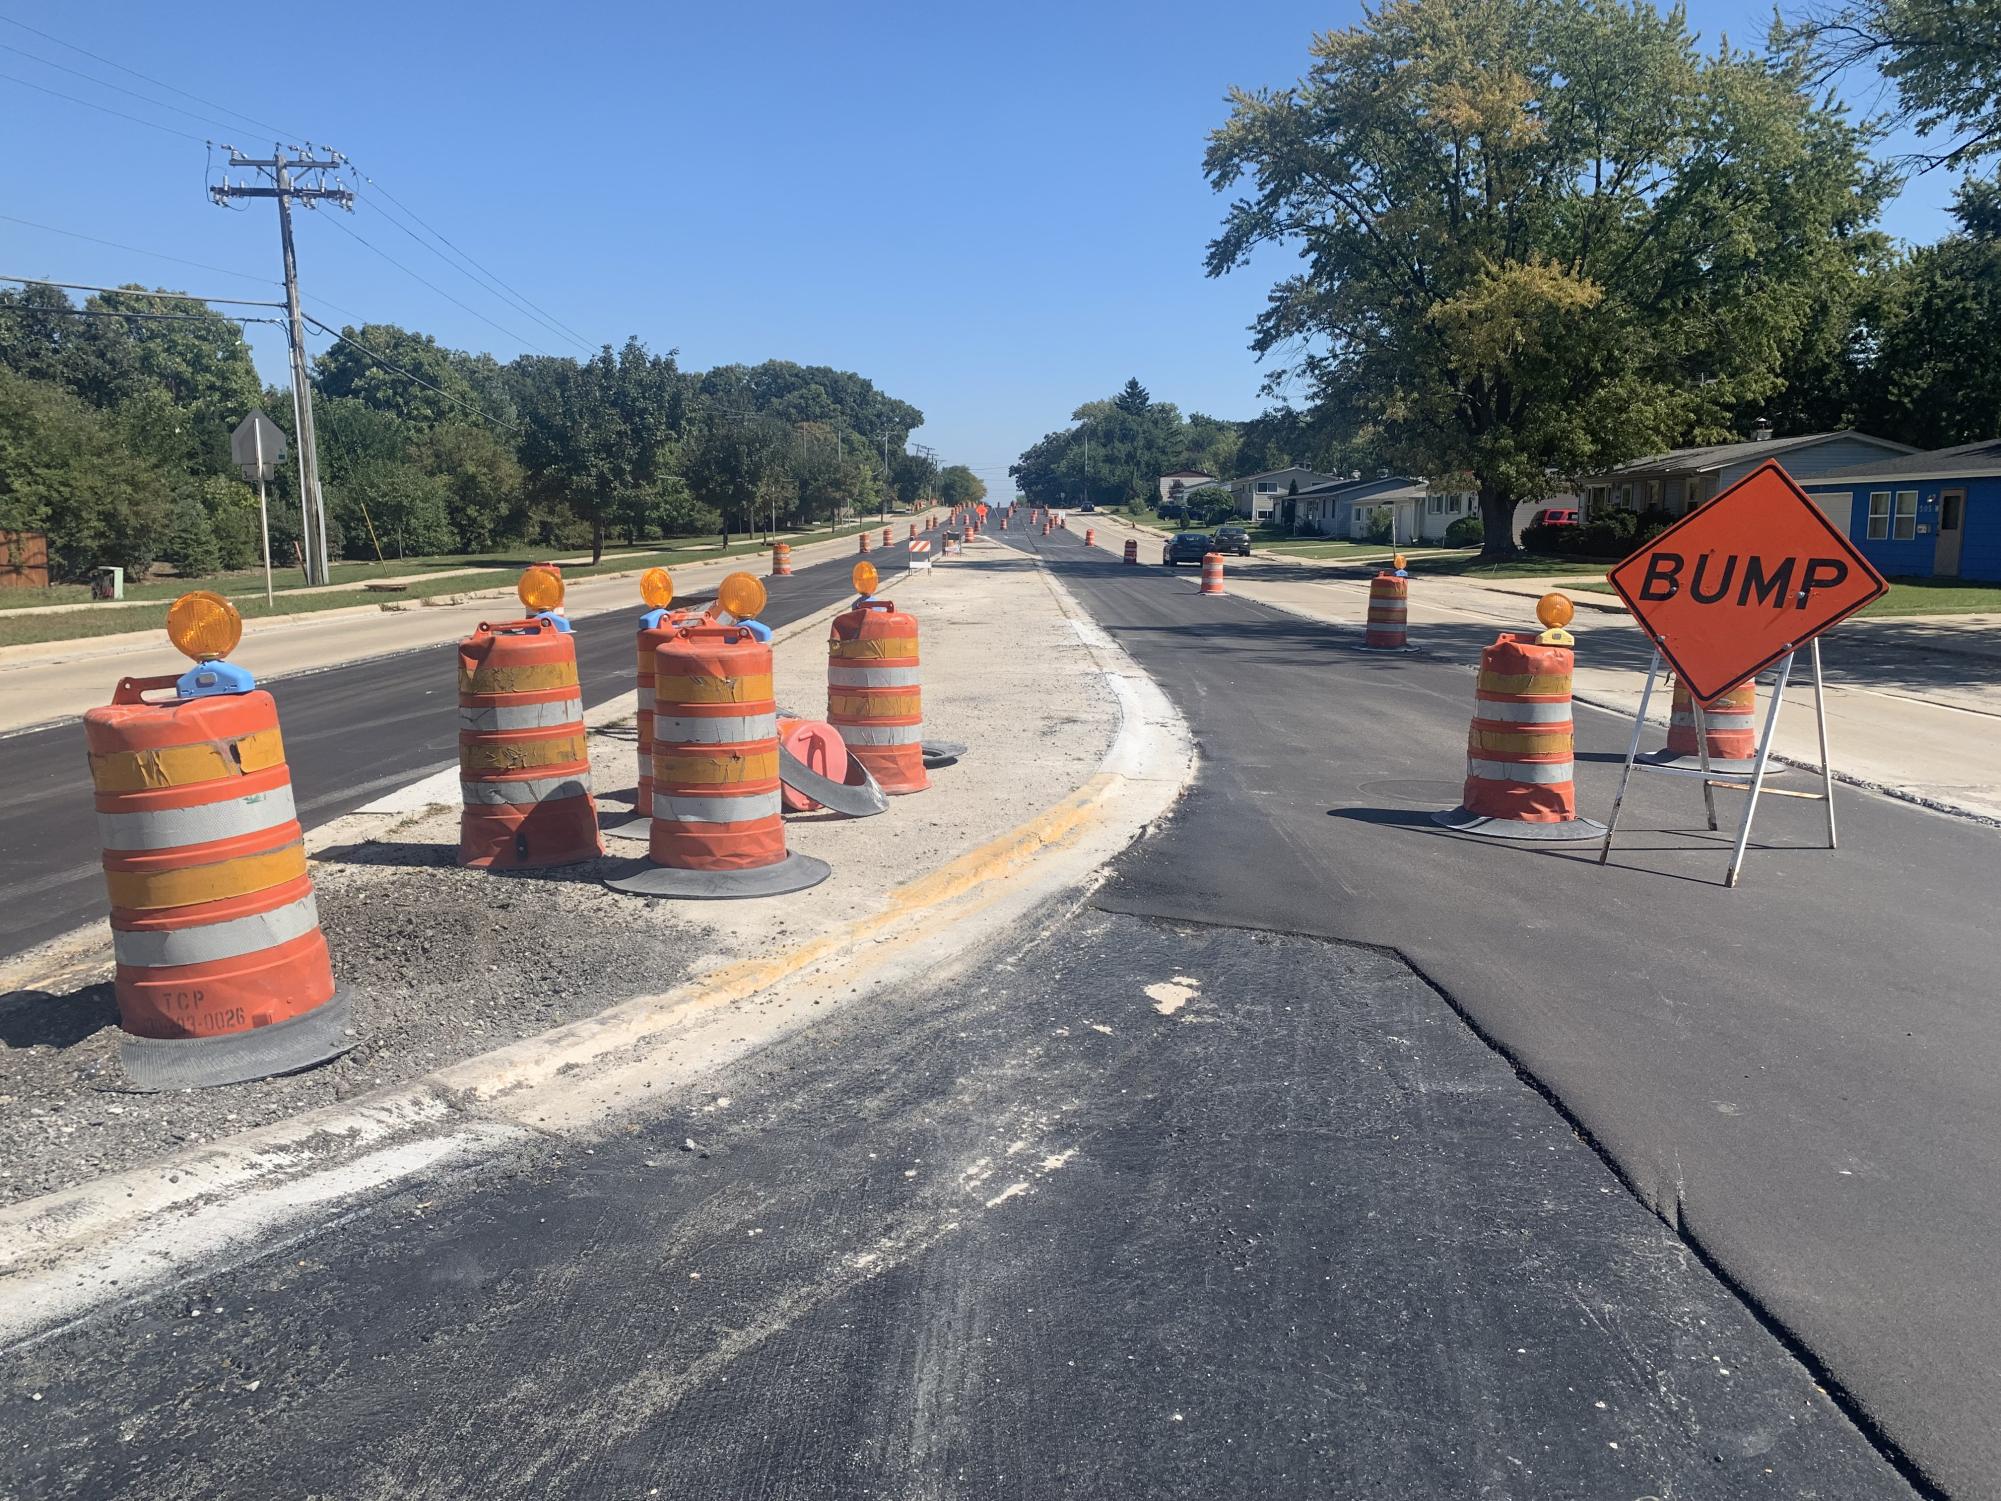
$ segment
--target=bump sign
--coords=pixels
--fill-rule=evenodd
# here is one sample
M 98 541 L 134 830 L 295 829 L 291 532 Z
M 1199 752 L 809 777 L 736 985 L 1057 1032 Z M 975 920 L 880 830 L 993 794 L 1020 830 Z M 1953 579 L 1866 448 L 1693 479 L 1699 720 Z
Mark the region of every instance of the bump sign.
M 1617 565 L 1607 576 L 1614 589 L 1695 697 L 1706 701 L 1729 690 L 1887 592 L 1887 582 L 1777 463 L 1768 461 Z

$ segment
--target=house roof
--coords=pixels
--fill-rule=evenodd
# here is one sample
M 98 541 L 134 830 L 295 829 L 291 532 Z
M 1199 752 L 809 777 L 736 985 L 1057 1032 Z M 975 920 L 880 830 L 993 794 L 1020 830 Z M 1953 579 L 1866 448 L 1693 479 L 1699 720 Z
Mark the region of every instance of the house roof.
M 1425 481 L 1401 475 L 1378 475 L 1340 480 L 1301 491 L 1300 498 L 1337 498 L 1344 492 L 1372 486 L 1386 485 L 1399 492 L 1397 498 L 1403 498 L 1400 491 L 1414 486 L 1421 493 L 1428 493 L 1428 487 Z
M 1240 484 L 1275 477 L 1279 475 L 1291 473 L 1313 474 L 1319 472 L 1302 465 L 1291 465 L 1279 469 L 1236 477 L 1229 481 L 1230 484 Z
M 1169 479 L 1178 478 L 1215 478 L 1217 477 L 1204 470 L 1185 469 L 1163 473 L 1160 477 Z
M 2001 439 L 1990 439 L 1971 443 L 1850 466 L 1814 476 L 1802 484 L 1809 489 L 1833 483 L 1847 484 L 1858 481 L 1933 478 L 1976 478 L 2001 475 Z
M 1879 445 L 1887 451 L 1899 454 L 1909 454 L 1915 451 L 1908 446 L 1853 430 L 1841 430 L 1793 437 L 1681 448 L 1631 461 L 1606 472 L 1616 475 L 1661 470 L 1705 472 L 1726 467 L 1748 459 L 1773 457 L 1832 440 L 1850 438 Z

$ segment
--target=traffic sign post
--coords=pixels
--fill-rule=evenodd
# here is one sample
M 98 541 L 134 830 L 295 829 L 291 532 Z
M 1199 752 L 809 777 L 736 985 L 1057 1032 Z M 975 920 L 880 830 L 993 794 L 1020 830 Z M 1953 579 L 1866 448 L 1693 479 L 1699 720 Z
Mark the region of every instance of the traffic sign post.
M 1718 786 L 1749 793 L 1724 884 L 1737 885 L 1768 770 L 1776 725 L 1798 652 L 1807 650 L 1812 669 L 1821 767 L 1821 793 L 1778 793 L 1825 803 L 1830 850 L 1837 844 L 1819 636 L 1884 593 L 1888 583 L 1776 462 L 1767 462 L 1610 570 L 1608 579 L 1655 647 L 1600 854 L 1601 865 L 1608 860 L 1630 778 L 1639 756 L 1639 743 L 1664 660 L 1679 676 L 1692 703 L 1699 766 L 1688 773 L 1702 780 L 1709 828 L 1719 828 L 1713 791 Z M 1778 669 L 1748 783 L 1716 780 L 1710 760 L 1704 705 L 1774 665 Z
M 256 483 L 260 510 L 260 526 L 267 591 L 267 607 L 274 603 L 266 485 L 286 451 L 284 433 L 260 410 L 253 410 L 231 433 L 232 459 L 240 466 L 246 480 Z

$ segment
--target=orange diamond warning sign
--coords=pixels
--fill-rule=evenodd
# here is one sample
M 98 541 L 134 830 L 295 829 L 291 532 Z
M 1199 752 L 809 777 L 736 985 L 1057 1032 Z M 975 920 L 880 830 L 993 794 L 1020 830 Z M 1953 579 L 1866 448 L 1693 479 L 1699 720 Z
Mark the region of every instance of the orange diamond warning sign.
M 1775 461 L 1768 461 L 1617 565 L 1607 578 L 1695 698 L 1717 697 L 1882 595 L 1888 583 Z

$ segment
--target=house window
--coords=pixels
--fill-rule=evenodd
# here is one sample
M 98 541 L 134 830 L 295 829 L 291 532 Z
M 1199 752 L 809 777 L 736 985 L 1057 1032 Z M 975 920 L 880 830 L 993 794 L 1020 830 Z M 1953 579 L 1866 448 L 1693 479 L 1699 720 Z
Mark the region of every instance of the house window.
M 1866 537 L 1871 540 L 1879 540 L 1888 538 L 1892 497 L 1889 491 L 1870 492 Z
M 1618 504 L 1623 508 L 1630 510 L 1633 505 L 1633 488 L 1631 484 L 1625 484 L 1619 487 L 1618 496 Z
M 1430 496 L 1428 500 L 1428 511 L 1434 515 L 1442 515 L 1444 511 L 1444 496 Z
M 1255 490 L 1260 494 L 1275 493 L 1278 487 L 1275 481 L 1257 481 Z
M 1914 490 L 1896 491 L 1892 539 L 1907 540 L 1915 537 L 1918 499 L 1918 492 Z
M 1648 509 L 1659 509 L 1662 495 L 1662 481 L 1655 479 L 1646 482 L 1647 502 Z
M 1585 514 L 1586 519 L 1603 513 L 1607 505 L 1608 489 L 1605 485 L 1595 485 L 1587 488 Z

